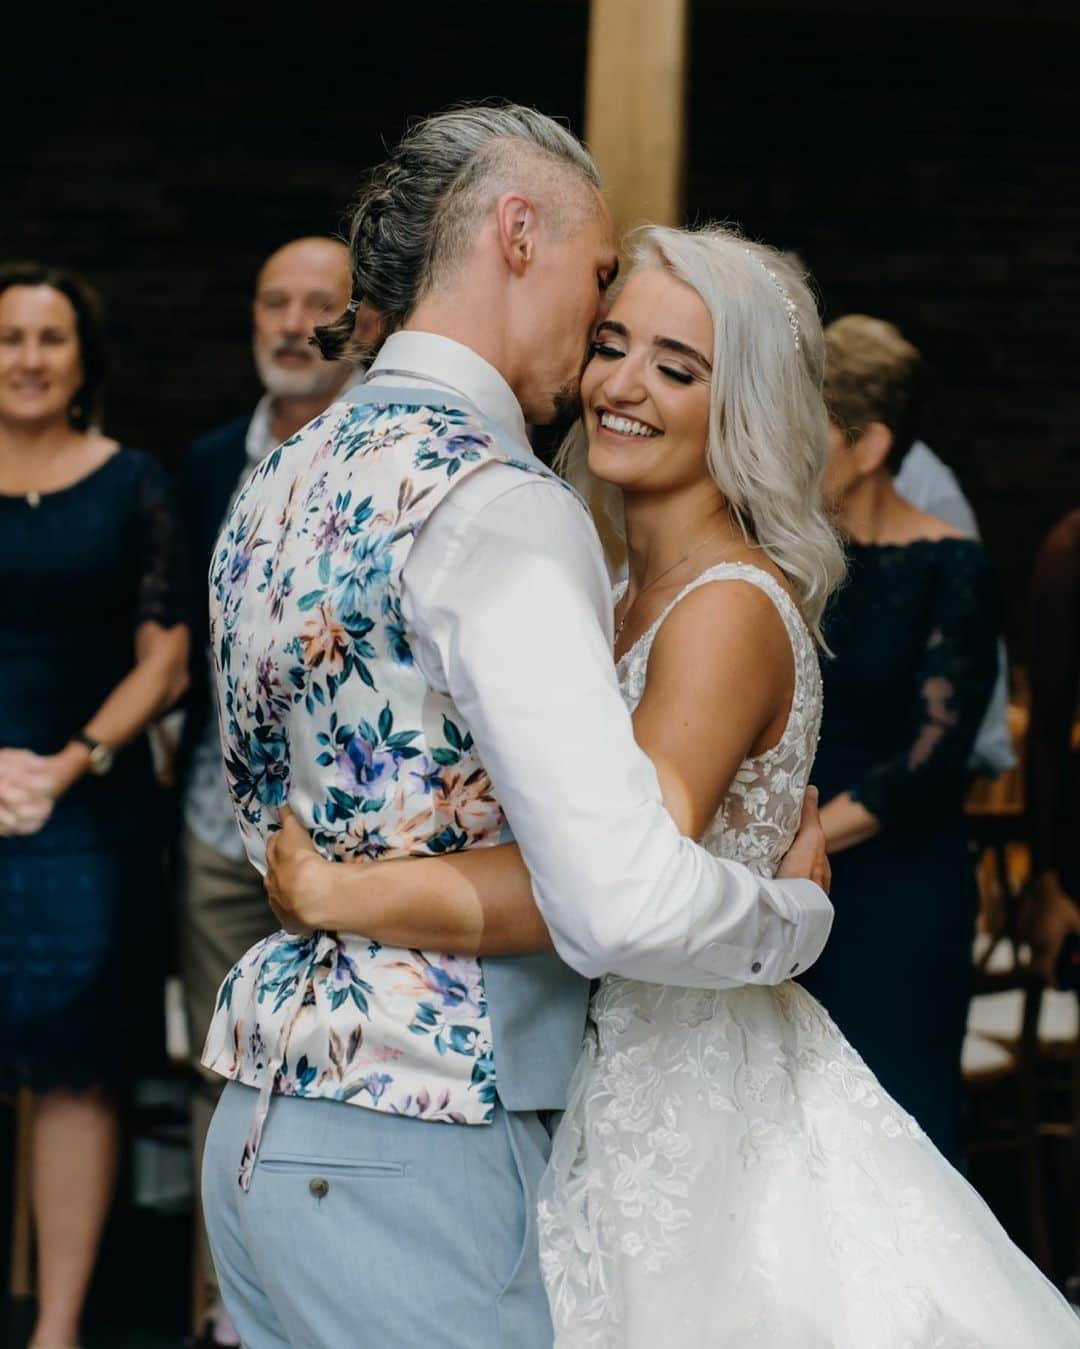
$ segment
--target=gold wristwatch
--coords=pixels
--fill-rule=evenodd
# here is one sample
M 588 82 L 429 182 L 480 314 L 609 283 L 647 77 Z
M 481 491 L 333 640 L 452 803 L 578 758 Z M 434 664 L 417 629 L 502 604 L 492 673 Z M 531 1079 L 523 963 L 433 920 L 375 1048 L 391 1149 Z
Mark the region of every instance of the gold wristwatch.
M 112 749 L 83 732 L 80 732 L 73 736 L 73 740 L 86 746 L 90 750 L 89 771 L 96 776 L 103 776 L 109 772 L 113 765 L 115 756 Z

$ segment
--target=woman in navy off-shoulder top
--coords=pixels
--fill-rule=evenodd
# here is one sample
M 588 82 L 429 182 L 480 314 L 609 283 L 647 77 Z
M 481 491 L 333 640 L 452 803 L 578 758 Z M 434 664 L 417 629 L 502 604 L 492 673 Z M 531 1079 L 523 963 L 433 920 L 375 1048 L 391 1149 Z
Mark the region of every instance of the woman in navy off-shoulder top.
M 827 328 L 826 392 L 832 420 L 832 454 L 825 485 L 847 539 L 849 577 L 826 614 L 825 637 L 833 654 L 823 658 L 824 718 L 813 780 L 819 788 L 833 871 L 834 926 L 826 952 L 804 979 L 888 1090 L 948 1156 L 956 1156 L 962 1047 L 971 983 L 971 948 L 977 904 L 974 868 L 962 813 L 971 748 L 994 684 L 1000 604 L 992 571 L 982 545 L 903 501 L 892 484 L 892 471 L 913 439 L 920 358 L 891 325 L 851 315 Z
M 28 1085 L 36 1094 L 30 1183 L 38 1252 L 38 1320 L 32 1344 L 78 1344 L 80 1316 L 117 1165 L 115 1089 L 132 1077 L 147 1030 L 159 1024 L 160 995 L 139 997 L 156 959 L 137 940 L 142 917 L 163 904 L 162 888 L 151 881 L 158 836 L 151 764 L 143 728 L 178 696 L 185 678 L 186 630 L 182 623 L 176 529 L 162 471 L 150 457 L 112 442 L 90 428 L 102 372 L 100 326 L 92 293 L 75 279 L 45 267 L 0 268 L 0 1070 L 6 1083 Z

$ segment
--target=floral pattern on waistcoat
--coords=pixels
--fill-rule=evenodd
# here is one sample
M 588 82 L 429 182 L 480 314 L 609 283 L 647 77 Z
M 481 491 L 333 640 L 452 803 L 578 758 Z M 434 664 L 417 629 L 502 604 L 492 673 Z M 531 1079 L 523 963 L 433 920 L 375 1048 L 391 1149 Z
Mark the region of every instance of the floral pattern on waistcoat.
M 500 453 L 491 430 L 469 410 L 374 402 L 336 405 L 268 456 L 240 492 L 226 520 L 211 568 L 211 633 L 227 776 L 242 834 L 257 856 L 286 799 L 303 819 L 322 854 L 342 862 L 444 853 L 497 843 L 505 821 L 472 739 L 450 699 L 430 689 L 414 664 L 401 609 L 400 576 L 415 535 L 444 496 L 471 471 L 494 459 L 531 472 L 540 467 Z M 488 1123 L 495 1107 L 495 1069 L 480 962 L 443 954 L 386 948 L 361 936 L 318 933 L 303 938 L 281 932 L 254 946 L 233 968 L 222 985 L 202 1062 L 230 1078 L 290 1095 L 329 1097 L 395 1113 L 458 1123 Z

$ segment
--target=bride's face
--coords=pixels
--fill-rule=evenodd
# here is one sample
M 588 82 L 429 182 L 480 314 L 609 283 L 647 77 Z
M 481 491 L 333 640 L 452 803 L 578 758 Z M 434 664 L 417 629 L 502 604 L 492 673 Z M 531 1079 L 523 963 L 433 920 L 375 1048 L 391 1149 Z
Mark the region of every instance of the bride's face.
M 709 425 L 713 326 L 705 304 L 694 290 L 658 267 L 636 269 L 595 331 L 591 357 L 582 378 L 582 400 L 589 445 L 588 465 L 595 476 L 627 491 L 663 491 L 688 485 L 708 475 L 706 452 Z

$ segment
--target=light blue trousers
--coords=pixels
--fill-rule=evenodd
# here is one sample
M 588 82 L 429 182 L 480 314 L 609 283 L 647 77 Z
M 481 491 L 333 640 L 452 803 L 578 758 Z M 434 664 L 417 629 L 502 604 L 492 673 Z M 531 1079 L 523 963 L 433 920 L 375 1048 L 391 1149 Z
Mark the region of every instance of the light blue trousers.
M 550 1151 L 550 1135 L 537 1114 L 507 1113 L 498 1105 L 492 1126 L 466 1126 L 420 1121 L 332 1101 L 273 1098 L 251 1186 L 245 1193 L 237 1181 L 243 1146 L 251 1127 L 257 1092 L 229 1082 L 211 1124 L 204 1157 L 203 1194 L 206 1222 L 222 1292 L 246 1349 L 395 1349 L 414 1346 L 468 1349 L 551 1349 L 553 1334 L 538 1265 L 535 1213 L 537 1188 Z

